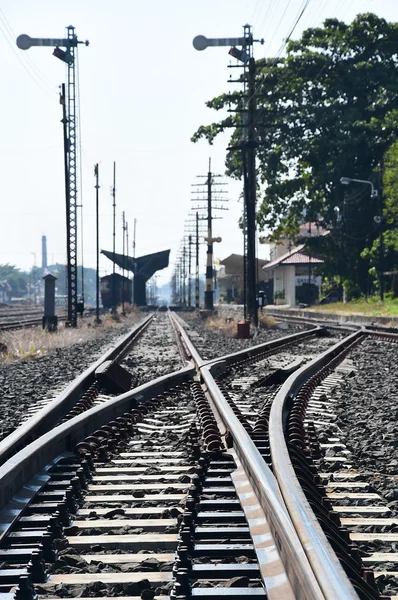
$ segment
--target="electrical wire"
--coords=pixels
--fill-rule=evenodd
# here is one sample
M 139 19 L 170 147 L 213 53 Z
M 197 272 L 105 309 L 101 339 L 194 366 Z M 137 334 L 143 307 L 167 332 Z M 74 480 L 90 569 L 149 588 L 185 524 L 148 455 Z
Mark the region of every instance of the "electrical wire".
M 288 1 L 283 12 L 277 25 L 274 29 L 274 32 L 271 39 L 268 44 L 267 49 L 271 46 L 274 39 L 284 18 L 287 11 L 291 3 L 291 0 L 288 0 Z
M 44 75 L 29 56 L 27 53 L 20 54 L 15 48 L 14 41 L 16 39 L 16 35 L 6 17 L 4 12 L 0 7 L 0 20 L 6 30 L 4 32 L 2 28 L 2 32 L 6 40 L 21 63 L 33 79 L 35 74 L 41 81 L 42 84 L 47 88 L 45 92 L 53 94 L 57 92 L 58 86 L 53 83 L 48 79 Z M 29 70 L 26 64 L 27 62 L 34 72 L 33 74 Z M 20 57 L 24 57 L 25 61 Z M 38 81 L 35 82 L 39 85 Z
M 15 55 L 22 66 L 34 82 L 45 94 L 49 96 L 53 99 L 55 94 L 49 92 L 35 77 L 27 67 L 23 60 L 21 58 L 19 54 L 14 47 L 10 42 L 0 23 L 0 30 L 3 35 L 5 40 L 10 47 L 12 51 Z
M 277 0 L 270 0 L 270 2 L 264 16 L 256 28 L 257 29 L 261 31 L 263 28 L 264 24 L 266 24 L 263 37 L 265 38 L 268 32 L 269 27 L 273 20 L 273 15 L 272 8 L 273 10 L 275 3 L 277 6 Z M 252 26 L 255 26 L 254 22 Z M 267 23 L 267 19 L 268 17 L 268 21 Z
M 254 22 L 257 17 L 257 11 L 260 6 L 261 6 L 262 0 L 257 0 L 257 1 L 254 8 L 251 19 L 249 22 L 251 23 L 255 23 Z M 259 15 L 261 13 L 261 9 L 260 8 L 260 12 Z M 271 2 L 274 0 L 270 0 Z
M 370 196 L 370 191 L 368 186 L 366 185 L 365 185 L 361 187 L 361 191 L 356 193 L 357 194 L 350 194 L 349 198 L 353 197 L 358 196 L 358 198 L 354 200 L 347 202 L 345 199 L 343 204 L 346 206 L 357 204 L 362 201 L 362 200 L 368 196 Z
M 281 55 L 288 42 L 289 42 L 298 24 L 302 18 L 311 1 L 312 0 L 304 0 L 300 11 L 287 37 L 283 42 L 281 46 L 278 51 L 277 56 L 271 61 L 270 66 L 274 66 Z M 249 99 L 250 102 L 251 98 L 257 94 L 260 88 L 268 76 L 269 75 L 264 73 L 262 77 L 259 82 L 258 82 L 252 95 Z

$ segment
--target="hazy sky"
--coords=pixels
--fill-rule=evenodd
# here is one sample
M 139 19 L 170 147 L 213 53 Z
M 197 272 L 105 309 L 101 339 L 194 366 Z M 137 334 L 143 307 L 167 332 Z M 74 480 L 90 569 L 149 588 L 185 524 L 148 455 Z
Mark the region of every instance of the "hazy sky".
M 205 101 L 232 88 L 227 82 L 230 75 L 228 48 L 211 48 L 199 53 L 192 48 L 192 38 L 198 34 L 214 37 L 240 36 L 245 23 L 254 25 L 254 37 L 265 39 L 265 45 L 255 47 L 255 57 L 277 55 L 303 4 L 304 0 L 141 0 L 69 0 L 65 3 L 49 0 L 0 0 L 0 34 L 1 110 L 0 147 L 1 158 L 0 263 L 10 262 L 24 269 L 32 267 L 36 252 L 37 265 L 41 265 L 41 235 L 47 234 L 49 262 L 65 262 L 65 211 L 62 131 L 59 86 L 66 78 L 66 66 L 52 55 L 52 49 L 40 47 L 21 52 L 15 45 L 15 36 L 25 33 L 33 37 L 64 37 L 66 25 L 74 24 L 79 40 L 90 40 L 90 47 L 80 46 L 79 52 L 82 165 L 82 193 L 84 221 L 84 265 L 95 267 L 95 216 L 94 163 L 100 163 L 101 248 L 112 249 L 112 205 L 111 194 L 113 160 L 117 166 L 116 198 L 117 206 L 117 251 L 121 251 L 121 212 L 125 210 L 132 238 L 133 219 L 137 218 L 137 255 L 172 248 L 171 265 L 184 232 L 184 223 L 191 207 L 191 184 L 198 182 L 195 176 L 206 174 L 210 155 L 214 172 L 223 173 L 227 135 L 210 147 L 205 141 L 193 145 L 189 139 L 199 125 L 211 122 L 218 115 L 205 107 Z M 389 20 L 398 21 L 398 0 L 312 0 L 293 36 L 297 38 L 306 27 L 318 25 L 328 16 L 350 21 L 359 12 L 373 11 Z M 215 248 L 216 257 L 223 258 L 232 252 L 242 252 L 242 238 L 237 222 L 241 212 L 240 183 L 232 181 L 229 185 L 229 211 L 221 213 L 225 219 L 214 222 L 214 233 L 224 239 Z M 101 258 L 101 272 L 111 271 L 111 262 Z M 169 271 L 161 271 L 161 282 L 169 279 Z M 260 256 L 265 257 L 266 248 L 260 246 Z

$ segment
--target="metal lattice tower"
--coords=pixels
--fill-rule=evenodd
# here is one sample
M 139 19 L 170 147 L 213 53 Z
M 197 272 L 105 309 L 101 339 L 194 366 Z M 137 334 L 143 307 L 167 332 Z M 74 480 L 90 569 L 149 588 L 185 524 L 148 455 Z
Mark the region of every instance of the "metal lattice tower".
M 77 147 L 78 129 L 76 99 L 76 69 L 77 47 L 79 43 L 83 43 L 88 47 L 89 41 L 79 42 L 73 26 L 67 26 L 67 38 L 32 38 L 26 34 L 19 35 L 16 42 L 19 49 L 26 50 L 33 46 L 56 47 L 52 54 L 67 64 L 67 87 L 63 83 L 60 101 L 63 107 L 64 145 L 65 188 L 66 198 L 67 248 L 68 311 L 68 320 L 70 325 L 75 326 L 77 322 L 77 201 Z M 60 48 L 65 46 L 66 50 Z
M 74 26 L 67 26 L 68 49 L 70 58 L 67 64 L 67 92 L 66 96 L 67 112 L 67 155 L 68 173 L 69 203 L 67 219 L 68 251 L 68 320 L 73 327 L 77 322 L 77 209 L 77 126 L 76 101 L 76 69 L 77 39 Z

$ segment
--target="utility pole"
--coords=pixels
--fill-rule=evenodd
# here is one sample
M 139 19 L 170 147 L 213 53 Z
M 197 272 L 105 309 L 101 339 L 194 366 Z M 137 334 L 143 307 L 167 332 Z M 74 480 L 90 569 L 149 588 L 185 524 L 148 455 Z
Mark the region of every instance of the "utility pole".
M 188 307 L 191 307 L 191 293 L 192 295 L 191 288 L 191 253 L 192 239 L 192 235 L 189 235 L 188 238 Z
M 214 293 L 213 284 L 213 242 L 221 242 L 221 237 L 213 238 L 212 229 L 212 220 L 219 217 L 213 217 L 213 210 L 227 210 L 226 208 L 218 205 L 213 207 L 213 201 L 227 201 L 223 199 L 213 197 L 213 187 L 221 185 L 214 182 L 214 177 L 221 177 L 220 175 L 216 175 L 211 172 L 211 160 L 209 157 L 209 170 L 207 175 L 205 184 L 207 192 L 207 198 L 197 198 L 194 200 L 201 202 L 206 201 L 207 217 L 207 239 L 206 270 L 205 293 L 205 309 L 212 311 L 214 308 L 213 297 Z M 225 193 L 225 191 L 217 188 L 217 194 Z M 196 207 L 201 211 L 205 207 Z M 202 184 L 196 184 L 200 186 Z
M 99 244 L 99 181 L 99 167 L 98 162 L 94 168 L 96 196 L 96 318 L 95 322 L 97 325 L 101 323 L 99 316 L 99 290 L 100 286 L 99 273 L 99 251 L 100 253 Z
M 186 307 L 187 302 L 186 301 L 186 247 L 184 243 L 183 249 L 182 262 L 182 266 L 183 286 L 183 303 Z
M 196 269 L 195 276 L 195 308 L 199 309 L 200 305 L 200 290 L 199 267 L 199 215 L 196 211 L 196 250 L 195 265 Z
M 257 283 L 256 278 L 256 186 L 257 188 L 255 157 L 256 153 L 255 130 L 255 112 L 256 108 L 255 95 L 255 61 L 250 51 L 249 67 L 248 70 L 248 90 L 249 94 L 248 111 L 247 171 L 247 176 L 249 188 L 247 196 L 247 284 L 247 301 L 249 318 L 253 321 L 254 326 L 258 328 L 258 314 L 256 292 Z M 251 28 L 245 25 L 245 37 L 251 37 Z M 252 51 L 252 45 L 247 47 Z
M 213 249 L 212 226 L 212 182 L 213 184 L 211 169 L 211 160 L 209 157 L 209 168 L 207 180 L 207 228 L 208 232 L 207 237 L 207 254 L 206 269 L 205 292 L 205 308 L 208 310 L 213 310 L 213 296 L 214 292 L 213 287 Z
M 134 218 L 133 227 L 133 241 L 132 245 L 133 255 L 133 265 L 134 269 L 132 287 L 132 297 L 134 303 L 134 296 L 135 276 L 135 269 L 136 263 L 135 265 L 136 247 L 136 218 Z
M 199 51 L 204 51 L 207 47 L 232 46 L 228 53 L 242 63 L 244 67 L 244 78 L 245 86 L 243 96 L 242 127 L 242 142 L 229 150 L 241 150 L 242 154 L 244 181 L 244 198 L 246 210 L 247 238 L 245 245 L 247 257 L 246 261 L 247 269 L 247 283 L 246 287 L 247 309 L 248 315 L 253 321 L 254 326 L 258 327 L 258 315 L 256 297 L 256 248 L 255 244 L 256 226 L 256 196 L 255 141 L 255 64 L 253 56 L 253 41 L 259 41 L 262 45 L 265 40 L 253 40 L 251 26 L 245 25 L 243 38 L 221 38 L 209 39 L 201 35 L 195 37 L 193 41 L 194 48 Z M 246 95 L 246 81 L 248 90 Z M 237 46 L 243 46 L 238 50 Z
M 36 260 L 36 252 L 31 252 L 34 258 L 34 265 L 32 270 L 33 274 L 34 294 L 34 303 L 36 306 L 37 302 L 37 292 L 36 288 L 37 284 L 37 279 Z
M 256 293 L 257 288 L 256 249 L 256 190 L 257 186 L 255 161 L 256 155 L 255 128 L 255 114 L 256 110 L 255 93 L 255 61 L 253 57 L 253 39 L 250 25 L 244 25 L 244 33 L 245 44 L 244 46 L 244 59 L 233 51 L 237 49 L 231 49 L 230 54 L 242 62 L 244 70 L 243 80 L 244 84 L 242 114 L 242 137 L 241 144 L 232 149 L 241 149 L 242 157 L 244 192 L 243 227 L 244 249 L 244 266 L 243 270 L 244 280 L 244 317 L 250 319 L 255 327 L 258 328 L 258 313 Z
M 203 234 L 203 241 L 205 238 L 206 232 L 202 230 L 199 230 L 199 221 L 207 221 L 207 217 L 199 217 L 198 211 L 196 211 L 194 220 L 189 220 L 185 221 L 186 226 L 187 224 L 187 229 L 185 229 L 185 233 L 189 234 L 190 244 L 195 246 L 195 308 L 199 309 L 200 305 L 200 286 L 199 263 L 199 249 L 200 239 L 199 234 Z M 191 265 L 192 263 L 192 251 L 191 253 Z M 195 241 L 192 240 L 193 236 Z M 192 269 L 191 274 L 192 276 Z
M 133 257 L 135 260 L 136 250 L 136 218 L 134 218 L 133 238 Z
M 68 145 L 68 134 L 65 91 L 65 83 L 61 87 L 60 102 L 62 109 L 63 139 L 64 147 L 64 164 L 65 186 L 66 210 L 66 233 L 67 255 L 67 321 L 70 326 L 76 326 L 77 320 L 76 307 L 77 295 L 75 295 L 76 289 L 74 291 L 72 284 L 72 273 L 71 230 L 71 226 L 70 209 L 71 205 L 70 201 L 69 178 Z
M 125 295 L 125 229 L 126 225 L 125 220 L 125 211 L 123 211 L 122 214 L 122 251 L 123 259 L 122 278 L 123 276 L 122 283 L 122 315 L 125 316 L 124 293 Z
M 128 223 L 126 220 L 126 241 L 127 257 L 128 259 L 129 253 L 129 238 L 128 227 Z M 128 296 L 130 299 L 129 304 L 131 304 L 130 291 L 130 285 L 128 282 Z M 127 278 L 130 282 L 129 272 L 129 269 L 127 269 Z
M 116 164 L 114 161 L 113 166 L 113 185 L 112 189 L 113 207 L 113 267 L 112 290 L 112 314 L 114 318 L 116 318 L 117 306 L 116 296 L 115 265 L 115 260 L 116 238 Z
M 383 186 L 384 164 L 383 159 L 380 164 L 379 173 L 379 187 L 378 202 L 379 216 L 375 220 L 379 225 L 379 276 L 380 300 L 384 303 L 384 236 L 383 229 L 384 231 L 383 212 Z

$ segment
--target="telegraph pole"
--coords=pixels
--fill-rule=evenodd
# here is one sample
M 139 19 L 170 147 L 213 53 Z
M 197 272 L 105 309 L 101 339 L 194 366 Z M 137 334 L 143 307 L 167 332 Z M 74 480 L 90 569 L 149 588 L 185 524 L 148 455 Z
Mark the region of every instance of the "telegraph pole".
M 206 232 L 199 229 L 199 221 L 207 220 L 206 216 L 201 218 L 200 219 L 198 211 L 196 211 L 196 215 L 194 220 L 188 220 L 184 223 L 189 227 L 185 231 L 185 233 L 189 234 L 190 246 L 195 245 L 195 307 L 197 310 L 200 306 L 200 286 L 199 263 L 199 249 L 200 239 L 199 234 L 203 234 L 203 239 L 205 239 Z M 192 251 L 191 253 L 191 265 L 192 263 Z M 192 279 L 192 269 L 191 272 L 191 281 Z M 195 241 L 192 240 L 194 236 Z M 191 303 L 192 306 L 192 300 Z
M 384 227 L 383 216 L 383 183 L 384 165 L 383 160 L 380 165 L 379 172 L 379 182 L 378 207 L 380 215 L 375 221 L 379 224 L 379 284 L 380 300 L 384 303 L 384 238 L 383 231 Z
M 191 307 L 191 253 L 192 239 L 192 235 L 189 235 L 188 238 L 188 307 Z
M 200 305 L 200 290 L 199 267 L 199 215 L 196 211 L 196 253 L 195 264 L 196 268 L 195 277 L 195 308 L 199 309 Z
M 182 266 L 183 286 L 183 304 L 185 305 L 187 304 L 186 299 L 186 248 L 185 243 L 183 247 Z
M 115 260 L 116 238 L 116 164 L 114 161 L 113 166 L 113 185 L 112 189 L 113 207 L 113 267 L 112 290 L 112 314 L 115 319 L 116 315 L 116 292 L 115 269 Z
M 209 39 L 201 35 L 195 37 L 193 41 L 194 48 L 199 51 L 204 51 L 207 47 L 232 46 L 228 53 L 242 63 L 244 67 L 244 78 L 245 86 L 243 96 L 242 127 L 243 127 L 241 144 L 229 149 L 242 150 L 242 155 L 244 182 L 244 198 L 246 210 L 247 238 L 245 242 L 245 249 L 247 246 L 246 259 L 247 283 L 246 287 L 247 311 L 256 328 L 258 325 L 258 315 L 256 297 L 256 248 L 255 244 L 256 226 L 256 195 L 255 140 L 255 62 L 253 56 L 253 41 L 258 41 L 263 44 L 265 40 L 253 40 L 251 25 L 244 25 L 244 36 L 240 38 L 221 38 Z M 248 97 L 246 93 L 246 80 L 248 85 Z M 241 49 L 235 47 L 241 45 Z
M 205 292 L 205 308 L 212 311 L 214 307 L 213 302 L 214 289 L 213 291 L 213 249 L 212 226 L 212 185 L 211 160 L 209 157 L 209 169 L 207 179 L 207 232 L 208 230 L 207 239 L 207 254 L 206 269 Z
M 123 211 L 122 214 L 122 251 L 123 259 L 122 278 L 123 276 L 122 283 L 122 315 L 125 316 L 124 296 L 125 288 L 125 280 L 124 282 L 125 276 L 125 225 L 126 227 L 125 220 L 125 211 Z
M 126 220 L 126 243 L 127 259 L 129 255 L 129 238 L 128 227 L 128 223 Z M 131 304 L 130 291 L 130 284 L 128 284 L 129 289 L 128 290 L 128 296 L 130 299 L 129 303 Z M 130 280 L 129 274 L 129 270 L 127 268 L 127 279 Z
M 99 167 L 98 162 L 94 168 L 94 173 L 96 182 L 95 186 L 96 192 L 96 318 L 95 323 L 100 325 L 101 321 L 99 315 L 99 289 L 100 285 L 99 276 L 99 251 L 100 253 L 99 244 L 99 182 Z
M 255 157 L 256 153 L 255 132 L 255 112 L 256 108 L 255 97 L 255 60 L 251 54 L 249 61 L 248 76 L 248 91 L 249 95 L 248 110 L 248 130 L 247 153 L 247 180 L 249 188 L 247 196 L 246 218 L 247 230 L 247 301 L 249 318 L 253 321 L 254 326 L 258 328 L 258 314 L 256 292 L 257 284 L 256 277 L 257 273 L 256 264 L 256 186 L 257 188 Z M 245 26 L 245 36 L 251 36 L 250 27 Z M 248 46 L 251 52 L 253 46 Z
M 205 293 L 205 309 L 212 311 L 214 307 L 213 297 L 214 293 L 213 284 L 213 242 L 221 242 L 221 237 L 213 238 L 212 229 L 212 220 L 219 217 L 213 217 L 213 210 L 228 210 L 224 207 L 220 206 L 213 206 L 213 200 L 227 201 L 223 199 L 213 197 L 213 187 L 221 184 L 215 184 L 214 179 L 216 177 L 220 177 L 220 175 L 216 175 L 211 172 L 211 159 L 209 159 L 209 170 L 207 175 L 205 184 L 207 191 L 207 198 L 196 198 L 196 201 L 206 201 L 207 217 L 207 239 L 206 270 Z M 224 191 L 217 188 L 217 194 L 225 193 Z M 199 209 L 203 209 L 205 207 L 196 207 Z

